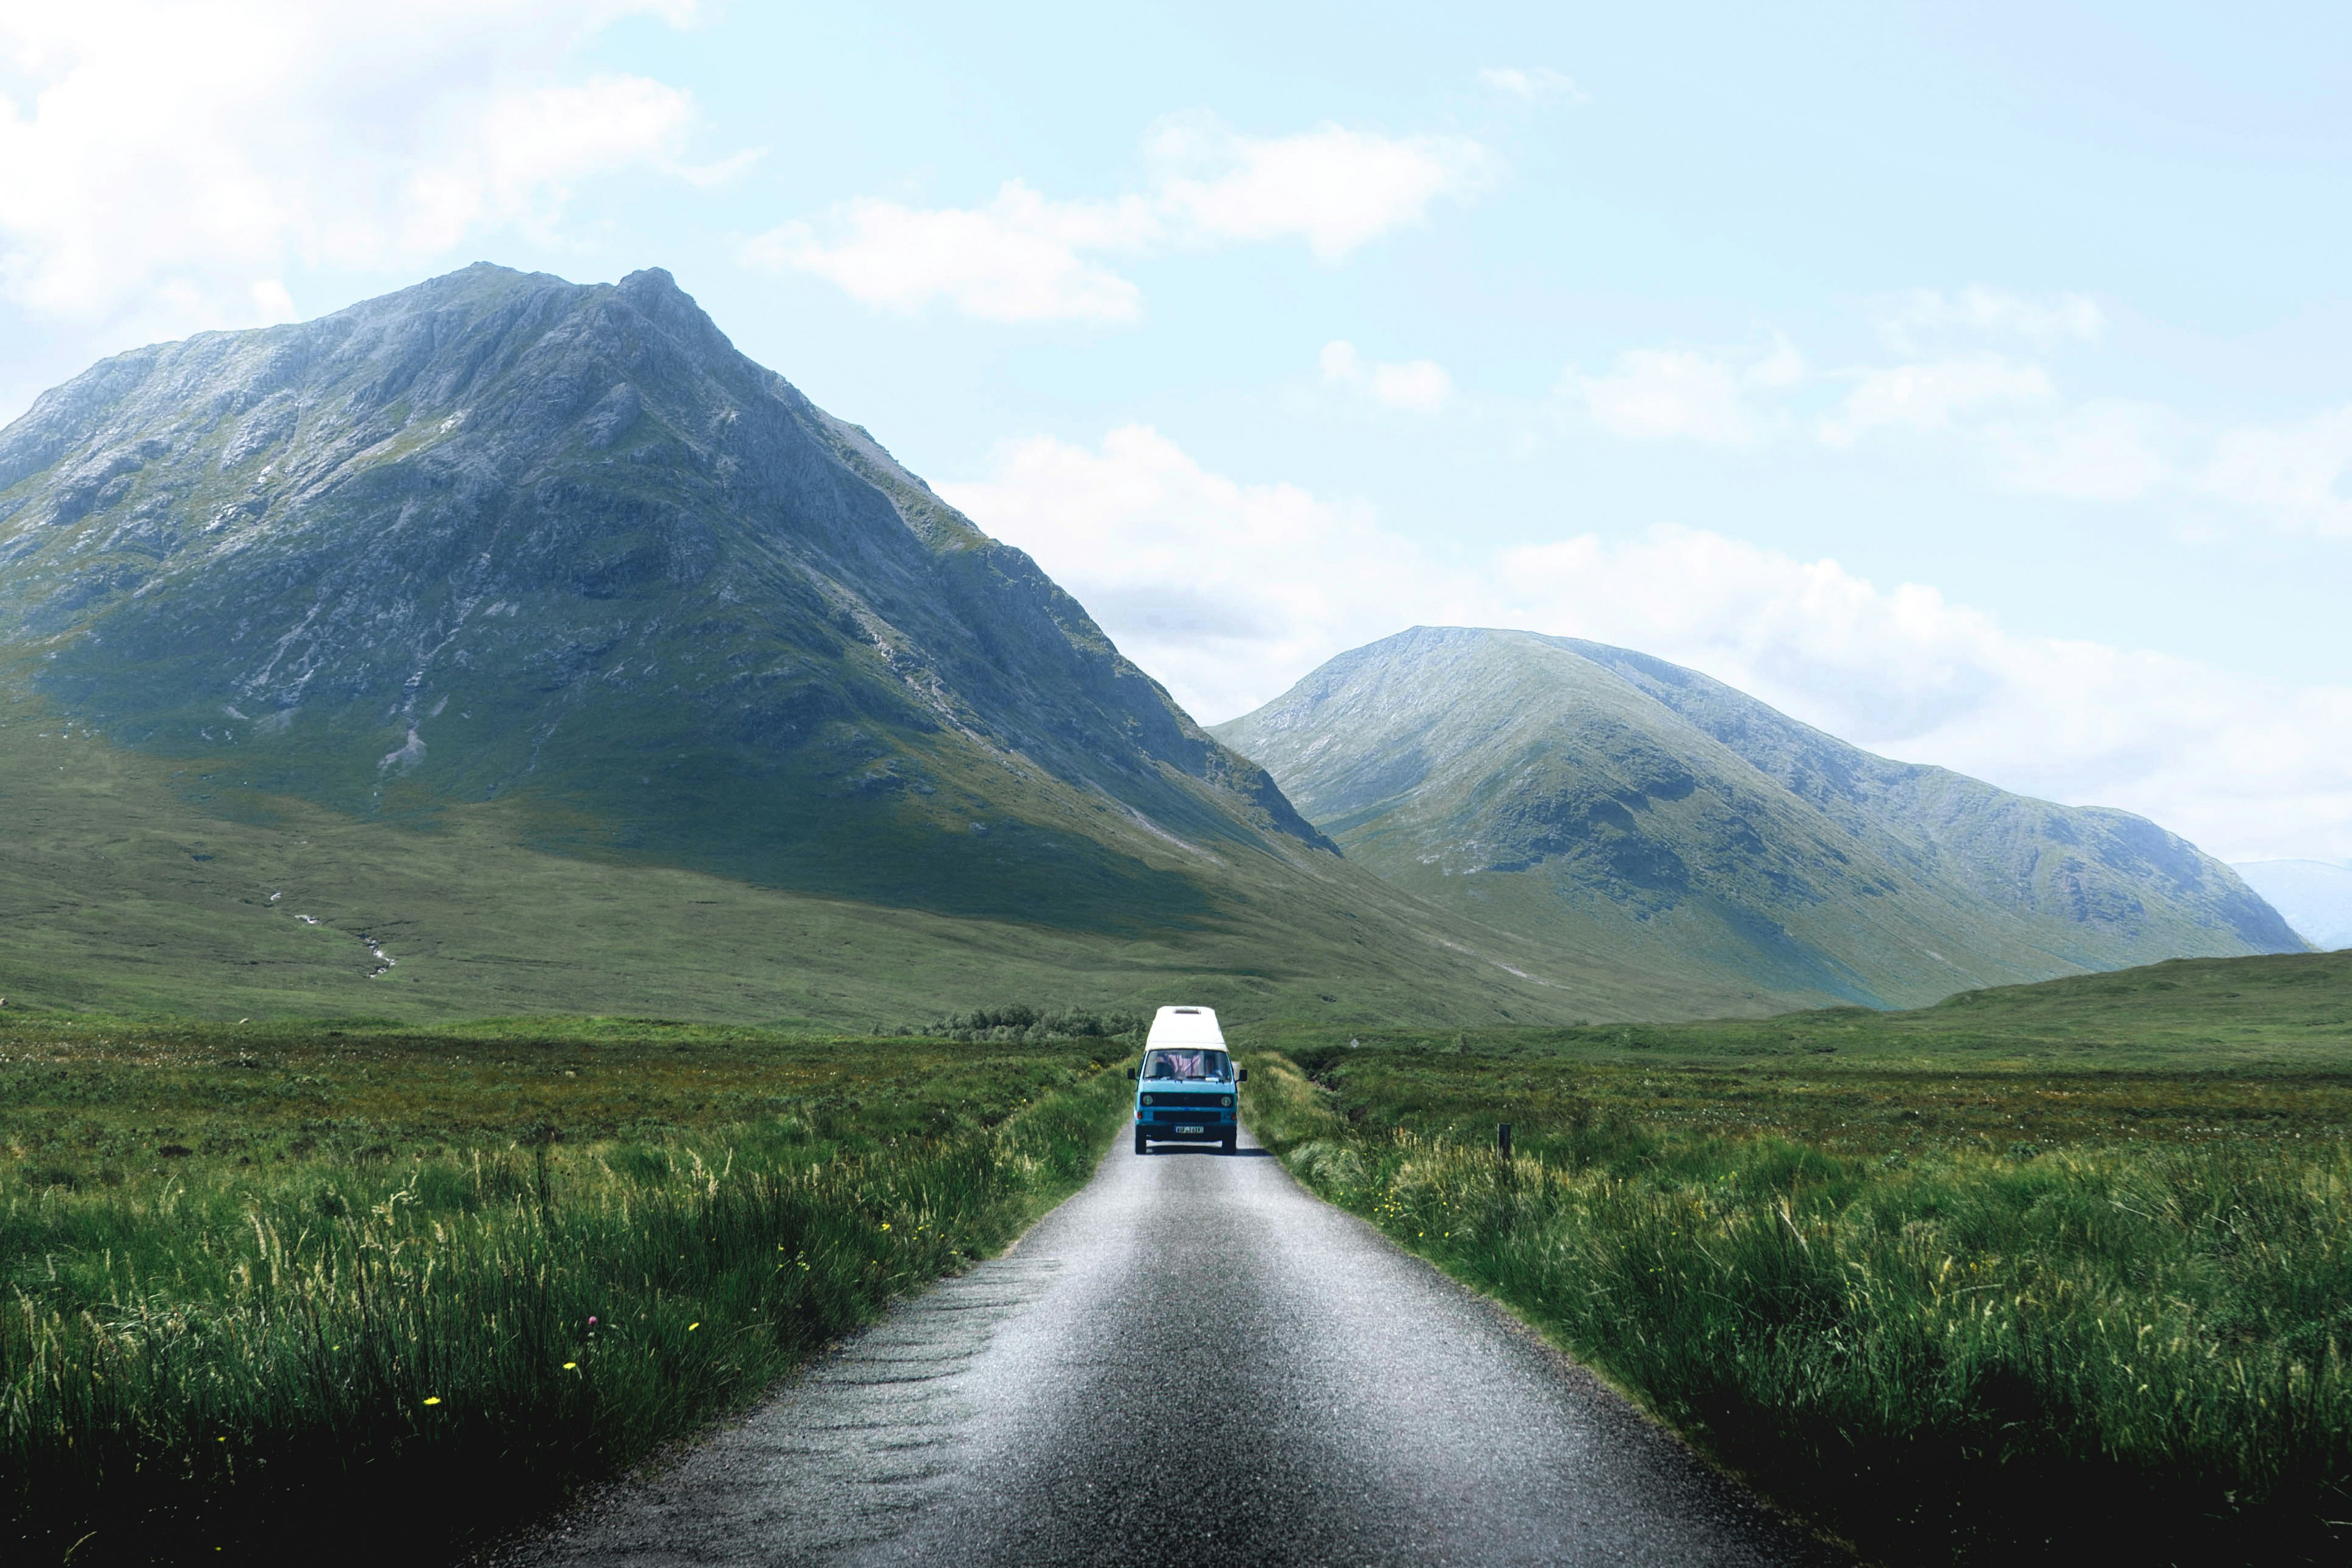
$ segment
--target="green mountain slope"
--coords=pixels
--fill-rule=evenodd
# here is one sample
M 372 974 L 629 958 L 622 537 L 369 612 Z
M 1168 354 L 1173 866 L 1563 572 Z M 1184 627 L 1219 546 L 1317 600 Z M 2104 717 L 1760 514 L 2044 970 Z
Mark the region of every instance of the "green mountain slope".
M 1318 843 L 1267 780 L 1202 734 L 1024 554 L 985 538 L 865 437 L 738 353 L 663 272 L 593 288 L 479 266 L 306 324 L 195 338 L 118 356 L 51 393 L 0 437 L 0 649 L 36 657 L 36 688 L 66 712 L 125 743 L 170 756 L 234 752 L 255 785 L 378 816 L 527 792 L 544 812 L 583 814 L 607 843 L 766 883 L 919 908 L 1099 928 L 1145 906 L 1201 913 L 1199 889 L 1140 868 L 1119 841 L 1160 831 L 1204 848 L 1262 852 Z M 1004 839 L 1033 875 L 1003 875 Z
M 1486 1019 L 1758 1010 L 1757 991 L 1562 957 L 1424 905 L 1339 858 L 1265 774 L 1195 726 L 1026 556 L 983 536 L 870 439 L 740 353 L 663 272 L 593 287 L 481 265 L 310 322 L 158 345 L 113 358 L 44 396 L 0 438 L 0 982 L 19 1000 L 146 1010 L 450 1013 L 580 1009 L 866 1023 L 994 999 L 1145 1000 L 1171 985 L 1306 1015 Z
M 425 819 L 386 823 L 242 787 L 231 758 L 173 762 L 113 745 L 22 700 L 0 708 L 0 997 L 6 1006 L 210 1017 L 375 1016 L 406 1020 L 562 1013 L 874 1027 L 1009 1000 L 1127 1005 L 1196 997 L 1238 1016 L 1476 1022 L 1754 1012 L 1760 1003 L 1734 990 L 1632 976 L 1576 960 L 1547 963 L 1527 943 L 1448 919 L 1326 855 L 1312 878 L 1285 875 L 1278 861 L 1229 859 L 1213 916 L 1122 934 L 927 911 L 790 891 L 624 853 L 529 847 L 537 823 L 524 800 L 453 805 Z M 1184 853 L 1165 847 L 1144 868 L 1181 875 Z
M 1510 631 L 1419 628 L 1335 658 L 1268 706 L 1213 731 L 1267 768 L 1287 795 L 1354 859 L 1419 896 L 1568 952 L 1876 1007 L 1917 1005 L 1957 991 L 2183 956 L 2298 951 L 2304 944 L 2229 868 L 2147 821 L 2121 812 L 2036 802 L 1939 769 L 1891 763 L 1812 730 L 1707 677 L 1622 648 Z

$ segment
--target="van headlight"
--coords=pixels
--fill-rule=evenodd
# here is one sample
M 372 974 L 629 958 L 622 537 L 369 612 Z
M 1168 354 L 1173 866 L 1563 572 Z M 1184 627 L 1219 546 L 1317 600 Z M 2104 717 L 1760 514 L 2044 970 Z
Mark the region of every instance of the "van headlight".
M 1221 1105 L 1229 1108 L 1234 1104 L 1234 1098 L 1229 1094 L 1222 1098 Z
M 1145 1106 L 1150 1106 L 1154 1103 L 1153 1097 L 1150 1094 L 1142 1094 L 1139 1100 L 1139 1103 Z

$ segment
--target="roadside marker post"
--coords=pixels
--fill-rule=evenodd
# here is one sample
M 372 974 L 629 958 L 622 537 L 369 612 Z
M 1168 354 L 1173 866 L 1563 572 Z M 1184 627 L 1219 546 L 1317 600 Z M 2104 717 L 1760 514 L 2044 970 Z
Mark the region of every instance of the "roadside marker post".
M 1500 1159 L 1507 1163 L 1512 1157 L 1512 1126 L 1508 1123 L 1500 1123 L 1497 1129 L 1497 1147 Z

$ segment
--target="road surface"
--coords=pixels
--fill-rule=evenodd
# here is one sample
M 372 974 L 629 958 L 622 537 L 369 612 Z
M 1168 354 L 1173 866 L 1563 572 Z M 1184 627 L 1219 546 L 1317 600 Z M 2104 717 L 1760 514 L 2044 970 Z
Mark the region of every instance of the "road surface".
M 1170 1147 L 1139 1158 L 1121 1141 L 1089 1185 L 1039 1224 L 1013 1251 L 908 1302 L 661 1476 L 613 1489 L 497 1561 L 519 1565 L 860 1564 L 1047 1565 L 1820 1564 L 1843 1560 L 1788 1529 L 1495 1309 L 1306 1191 L 1247 1140 L 1238 1155 Z

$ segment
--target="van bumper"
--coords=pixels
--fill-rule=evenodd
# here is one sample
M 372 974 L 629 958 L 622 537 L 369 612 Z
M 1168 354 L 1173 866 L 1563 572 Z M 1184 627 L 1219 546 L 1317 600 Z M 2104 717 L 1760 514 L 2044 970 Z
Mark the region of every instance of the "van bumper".
M 1236 1129 L 1233 1121 L 1221 1121 L 1205 1118 L 1198 1121 L 1137 1121 L 1135 1125 L 1138 1134 L 1150 1142 L 1221 1142 Z

